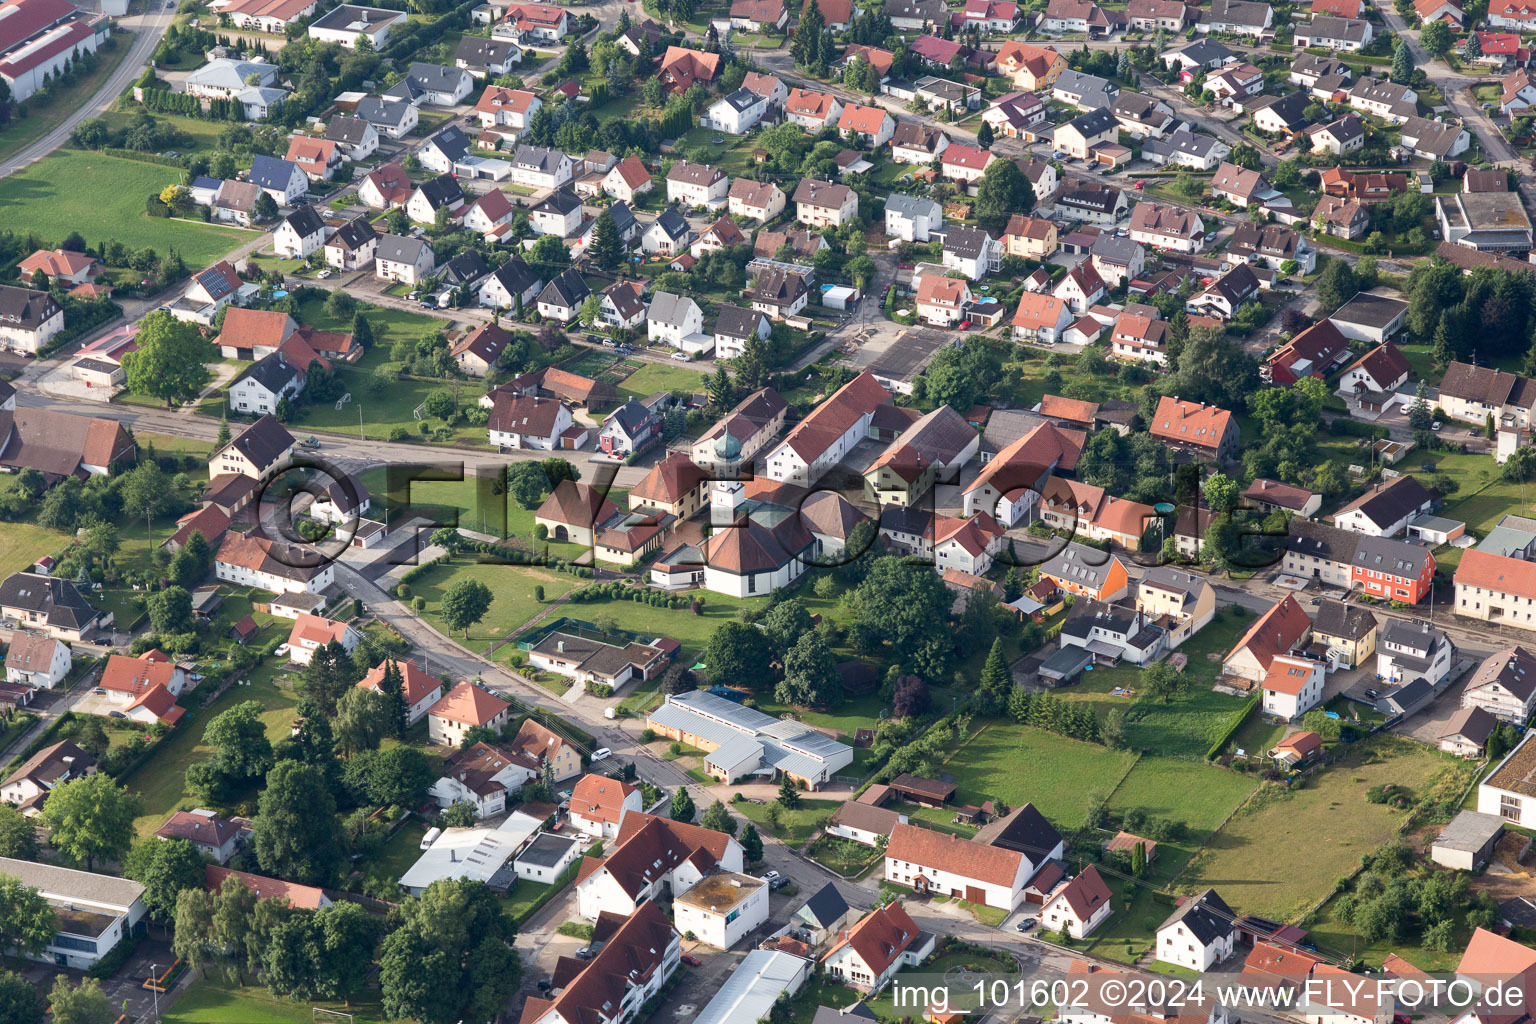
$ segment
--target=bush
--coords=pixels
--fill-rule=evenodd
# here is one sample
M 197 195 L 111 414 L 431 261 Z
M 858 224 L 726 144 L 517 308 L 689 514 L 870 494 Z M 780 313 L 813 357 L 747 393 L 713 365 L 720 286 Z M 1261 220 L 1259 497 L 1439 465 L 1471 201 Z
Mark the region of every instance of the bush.
M 674 741 L 669 744 L 669 752 L 675 756 L 680 756 L 682 753 L 682 747 L 681 743 L 677 741 Z
M 648 727 L 643 729 L 640 735 L 641 743 L 648 744 L 655 740 L 656 736 L 654 729 Z

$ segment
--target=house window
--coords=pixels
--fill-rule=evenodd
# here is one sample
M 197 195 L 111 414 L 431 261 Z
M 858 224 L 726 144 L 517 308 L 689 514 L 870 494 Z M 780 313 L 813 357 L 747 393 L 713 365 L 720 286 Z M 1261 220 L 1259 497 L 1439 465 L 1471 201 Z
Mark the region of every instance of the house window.
M 1521 799 L 1517 796 L 1502 793 L 1500 803 L 1500 815 L 1507 819 L 1517 821 L 1521 819 Z

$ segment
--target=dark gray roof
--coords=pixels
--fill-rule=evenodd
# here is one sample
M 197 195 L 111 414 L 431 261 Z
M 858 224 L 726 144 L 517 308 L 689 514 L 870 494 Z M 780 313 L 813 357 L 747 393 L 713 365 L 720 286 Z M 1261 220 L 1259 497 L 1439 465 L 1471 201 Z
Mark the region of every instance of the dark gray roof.
M 979 831 L 975 839 L 988 845 L 1025 854 L 1036 867 L 1062 842 L 1062 836 L 1032 803 L 1025 803 L 1002 818 L 990 823 Z
M 1349 563 L 1354 560 L 1359 533 L 1330 526 L 1323 523 L 1293 517 L 1290 521 L 1290 529 L 1286 544 L 1287 550 L 1294 553 L 1334 561 Z
M 0 584 L 0 605 L 38 612 L 51 627 L 74 630 L 82 629 L 96 619 L 99 613 L 85 600 L 72 581 L 28 572 L 18 572 L 7 577 Z
M 327 242 L 339 245 L 346 250 L 354 250 L 378 238 L 378 233 L 366 216 L 360 216 L 340 227 Z
M 302 371 L 295 365 L 287 361 L 281 352 L 273 352 L 250 366 L 233 381 L 231 387 L 247 379 L 253 379 L 267 391 L 275 395 L 302 375 Z
M 423 239 L 412 237 L 385 234 L 380 236 L 379 246 L 376 254 L 378 259 L 394 262 L 415 264 L 425 250 L 430 250 L 428 243 Z
M 613 412 L 604 423 L 615 423 L 631 437 L 636 437 L 641 429 L 656 415 L 655 411 L 631 396 L 625 404 Z
M 468 248 L 455 256 L 442 268 L 441 279 L 445 285 L 454 285 L 477 282 L 491 271 L 479 252 Z
M 1427 657 L 1434 649 L 1436 645 L 1446 639 L 1445 634 L 1427 621 L 1391 618 L 1379 638 L 1381 644 L 1405 648 L 1409 650 L 1419 652 L 1420 657 Z
M 454 93 L 468 72 L 462 69 L 424 63 L 412 62 L 406 76 L 417 86 L 425 90 Z
M 829 926 L 846 916 L 849 911 L 849 905 L 833 883 L 828 882 L 808 899 L 797 913 L 824 928 Z
M 297 165 L 285 159 L 263 155 L 258 155 L 253 158 L 248 180 L 261 187 L 279 190 L 286 190 L 294 172 L 298 170 Z
M 542 279 L 528 266 L 521 256 L 514 255 L 491 274 L 513 295 L 521 294 L 540 283 Z
M 306 203 L 298 206 L 282 221 L 291 227 L 302 239 L 323 231 L 325 227 L 324 221 L 312 206 Z
M 746 89 L 740 89 L 720 101 L 729 105 L 738 112 L 743 112 L 760 103 L 762 98 Z
M 1412 579 L 1418 578 L 1430 556 L 1429 549 L 1420 545 L 1399 540 L 1371 536 L 1362 534 L 1357 544 L 1353 564 L 1368 571 L 1383 572 Z
M 1314 632 L 1333 637 L 1340 637 L 1357 641 L 1368 635 L 1378 624 L 1373 614 L 1365 606 L 1347 604 L 1332 600 L 1322 600 L 1318 606 L 1314 619 Z
M 1207 946 L 1232 934 L 1234 913 L 1213 888 L 1208 888 L 1196 896 L 1188 898 L 1157 928 L 1158 933 L 1182 922 L 1203 946 Z
M 326 139 L 348 145 L 356 145 L 362 142 L 369 122 L 364 118 L 338 114 L 333 116 L 327 124 Z
M 877 1018 L 862 1001 L 848 1007 L 840 1008 L 818 1006 L 811 1024 L 855 1024 L 862 1021 L 875 1022 Z M 888 0 L 888 9 L 890 4 L 897 0 Z
M 1335 312 L 1330 318 L 1336 322 L 1340 321 L 1383 329 L 1408 308 L 1407 302 L 1376 294 L 1362 292 L 1357 294 Z
M 756 332 L 765 316 L 761 312 L 726 303 L 720 306 L 714 330 L 715 334 L 735 338 L 746 339 Z
M 457 179 L 450 174 L 442 174 L 419 185 L 417 190 L 434 210 L 464 199 L 462 190 Z
M 608 212 L 612 218 L 615 226 L 622 238 L 634 229 L 637 221 L 630 207 L 624 201 L 616 201 L 608 207 Z
M 359 101 L 356 111 L 357 116 L 376 126 L 395 127 L 402 123 L 411 105 L 405 100 L 369 96 Z
M 1143 145 L 1143 153 L 1149 152 L 1155 155 L 1170 155 L 1180 152 L 1205 159 L 1219 140 L 1211 136 L 1199 135 L 1189 131 L 1187 127 L 1183 127 L 1164 139 L 1149 139 Z
M 268 413 L 232 439 L 229 446 L 238 451 L 256 467 L 260 470 L 265 470 L 275 465 L 295 444 L 294 438 L 276 418 Z
M 350 5 L 341 5 L 315 20 L 311 26 L 324 29 L 337 30 L 355 27 L 362 32 L 395 19 L 403 12 L 399 11 Z
M 504 63 L 513 52 L 520 52 L 520 48 L 510 40 L 464 35 L 461 40 L 455 54 L 455 58 L 473 66 L 484 66 Z
M 567 307 L 577 307 L 591 294 L 591 290 L 580 273 L 573 268 L 567 268 L 547 284 L 538 296 L 537 301 Z
M 531 212 L 550 212 L 562 215 L 581 209 L 582 201 L 569 189 L 562 188 L 554 191 L 542 201 L 533 207 Z
M 1096 589 L 1101 586 L 1110 566 L 1115 559 L 1110 553 L 1075 542 L 1068 542 L 1062 550 L 1040 565 L 1040 572 Z
M 1202 38 L 1176 52 L 1181 56 L 1203 65 L 1211 64 L 1217 61 L 1228 61 L 1234 59 L 1236 55 L 1233 51 L 1220 41 L 1208 38 Z
M 553 173 L 559 166 L 565 155 L 558 150 L 528 145 L 519 145 L 513 155 L 513 163 L 521 167 L 533 168 L 545 173 Z
M 550 833 L 541 832 L 515 859 L 516 862 L 522 862 L 542 867 L 551 868 L 560 863 L 567 855 L 573 845 L 579 841 L 575 837 L 561 836 Z
M 1305 92 L 1294 92 L 1262 104 L 1256 103 L 1247 104 L 1252 110 L 1267 109 L 1282 120 L 1288 129 L 1296 131 L 1307 124 L 1307 119 L 1303 114 L 1304 109 L 1312 102 L 1309 94 Z
M 448 160 L 455 163 L 461 160 L 469 153 L 471 144 L 469 139 L 462 130 L 455 125 L 451 124 L 430 137 L 423 143 L 423 147 L 431 146 L 439 151 Z
M 1118 122 L 1112 111 L 1104 106 L 1079 115 L 1068 122 L 1068 126 L 1073 128 L 1085 137 L 1091 137 L 1109 131 L 1117 130 Z
M 662 230 L 670 239 L 677 239 L 682 237 L 688 232 L 688 225 L 685 219 L 676 209 L 669 207 L 657 217 L 652 226 Z
M 944 247 L 946 252 L 951 253 L 961 259 L 975 259 L 980 257 L 987 242 L 992 240 L 990 234 L 982 228 L 958 227 L 949 228 L 945 238 Z

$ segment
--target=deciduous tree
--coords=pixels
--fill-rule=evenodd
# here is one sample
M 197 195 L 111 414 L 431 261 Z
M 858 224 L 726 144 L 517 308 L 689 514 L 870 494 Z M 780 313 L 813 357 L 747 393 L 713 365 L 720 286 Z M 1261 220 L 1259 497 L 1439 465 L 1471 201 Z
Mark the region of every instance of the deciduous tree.
M 73 779 L 53 789 L 39 817 L 41 825 L 49 831 L 50 845 L 71 861 L 85 863 L 87 870 L 92 870 L 97 859 L 119 860 L 128 852 L 133 835 L 133 825 L 140 808 L 138 799 L 103 772 Z

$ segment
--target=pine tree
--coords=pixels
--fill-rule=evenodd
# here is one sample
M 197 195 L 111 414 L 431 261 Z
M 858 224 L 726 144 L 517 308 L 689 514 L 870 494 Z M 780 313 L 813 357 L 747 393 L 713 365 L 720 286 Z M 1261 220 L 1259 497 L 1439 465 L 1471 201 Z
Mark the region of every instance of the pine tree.
M 670 815 L 672 820 L 688 823 L 692 822 L 696 813 L 695 806 L 685 787 L 679 787 L 675 794 L 671 804 Z
M 353 339 L 359 347 L 365 350 L 371 347 L 374 341 L 374 337 L 370 322 L 361 311 L 354 314 L 352 325 L 352 331 Z
M 1470 32 L 1467 37 L 1464 49 L 1464 57 L 1468 60 L 1474 60 L 1482 55 L 1480 41 L 1476 32 Z
M 624 260 L 624 247 L 611 214 L 606 209 L 598 218 L 594 225 L 592 239 L 589 246 L 590 257 L 596 266 L 607 271 L 615 270 Z
M 231 437 L 231 433 L 227 419 L 227 417 L 221 417 L 221 421 L 218 434 L 216 438 L 215 449 L 221 449 L 230 443 Z
M 825 19 L 816 0 L 811 0 L 796 29 L 795 38 L 791 50 L 792 58 L 796 66 L 809 68 L 816 64 L 821 54 L 822 38 L 825 28 Z
M 989 149 L 994 140 L 994 132 L 990 123 L 983 121 L 977 133 L 977 146 L 981 149 Z
M 1413 71 L 1412 57 L 1406 44 L 1403 40 L 1399 39 L 1393 55 L 1391 70 L 1391 80 L 1398 83 L 1405 83 L 1411 79 Z
M 553 761 L 546 756 L 541 763 L 541 783 L 549 795 L 553 795 L 556 780 L 555 779 Z
M 794 809 L 798 807 L 800 802 L 799 792 L 791 778 L 787 774 L 782 776 L 778 799 L 781 804 L 787 809 Z
M 1138 841 L 1132 849 L 1131 870 L 1132 875 L 1138 878 L 1142 877 L 1145 871 L 1146 863 L 1146 848 L 1144 843 Z
M 1010 695 L 1008 702 L 1008 711 L 1013 720 L 1021 724 L 1027 723 L 1031 717 L 1033 694 L 1028 690 L 1022 687 L 1016 687 Z
M 384 664 L 384 673 L 380 685 L 380 690 L 390 701 L 395 729 L 394 735 L 398 738 L 403 738 L 407 727 L 409 710 L 404 694 L 404 684 L 403 675 L 398 662 L 393 659 L 387 659 Z
M 995 700 L 1004 701 L 1011 688 L 1013 681 L 1004 655 L 1002 638 L 995 638 L 983 667 L 980 678 L 980 690 Z

